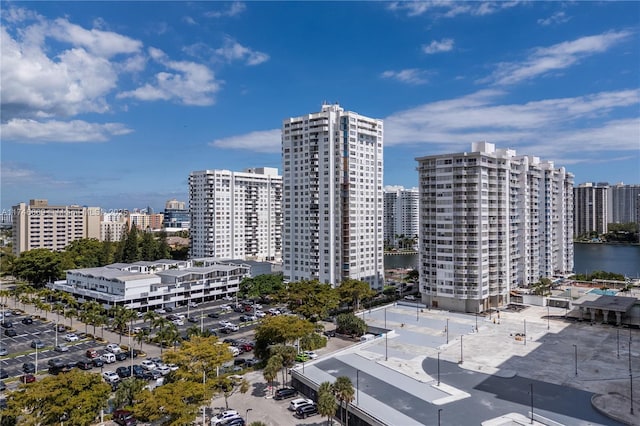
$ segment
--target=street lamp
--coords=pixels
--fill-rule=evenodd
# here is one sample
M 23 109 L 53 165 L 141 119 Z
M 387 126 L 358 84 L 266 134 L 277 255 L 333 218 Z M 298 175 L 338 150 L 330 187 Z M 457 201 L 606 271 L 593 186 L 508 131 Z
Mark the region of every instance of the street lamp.
M 449 320 L 447 317 L 446 322 L 446 342 L 448 345 L 449 341 Z
M 531 413 L 531 418 L 530 423 L 533 424 L 534 420 L 534 412 L 533 393 L 533 383 L 531 383 L 530 386 L 530 395 Z
M 248 416 L 250 411 L 252 411 L 252 408 L 248 408 L 247 410 L 246 408 L 245 418 L 246 424 L 249 424 L 249 420 Z
M 547 330 L 551 329 L 550 328 L 550 314 L 549 297 L 547 300 L 547 321 Z
M 579 375 L 578 374 L 577 357 L 577 345 L 575 344 L 573 344 L 574 349 L 575 371 L 575 376 Z
M 476 310 L 475 315 L 475 322 L 476 334 L 478 331 L 478 313 Z
M 463 362 L 463 335 L 461 335 L 460 344 L 460 355 L 461 353 L 460 364 L 464 363 Z
M 441 426 L 441 413 L 443 409 L 441 408 L 439 409 L 438 410 L 438 426 Z

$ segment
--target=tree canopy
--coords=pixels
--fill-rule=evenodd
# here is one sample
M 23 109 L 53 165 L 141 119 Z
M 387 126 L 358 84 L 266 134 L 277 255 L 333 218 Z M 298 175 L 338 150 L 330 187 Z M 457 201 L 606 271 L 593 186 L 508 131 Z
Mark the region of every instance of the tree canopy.
M 254 350 L 257 356 L 263 358 L 270 356 L 268 349 L 271 345 L 291 343 L 304 336 L 313 332 L 315 328 L 311 322 L 294 316 L 286 315 L 265 317 L 255 331 L 255 337 L 256 345 Z
M 338 307 L 340 298 L 336 290 L 329 284 L 325 284 L 321 283 L 316 280 L 304 280 L 302 281 L 289 283 L 286 292 L 286 300 L 290 309 L 308 319 L 314 318 L 319 319 L 326 317 L 329 311 Z

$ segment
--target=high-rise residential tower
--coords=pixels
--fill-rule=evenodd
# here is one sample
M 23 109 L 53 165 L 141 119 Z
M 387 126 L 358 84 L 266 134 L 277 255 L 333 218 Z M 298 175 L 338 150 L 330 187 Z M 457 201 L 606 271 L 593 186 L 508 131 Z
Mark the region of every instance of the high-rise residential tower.
M 636 184 L 626 185 L 622 183 L 618 183 L 609 186 L 608 203 L 608 211 L 609 223 L 640 223 L 640 216 L 638 213 L 638 200 L 640 196 L 640 184 Z
M 241 172 L 234 172 L 227 170 L 214 170 L 194 171 L 189 175 L 191 227 L 191 257 L 215 257 L 223 259 L 237 259 L 267 261 L 280 261 L 282 242 L 282 179 L 276 168 L 251 168 Z
M 609 189 L 608 183 L 593 183 L 589 182 L 578 185 L 574 189 L 575 210 L 574 231 L 574 237 L 584 236 L 593 232 L 599 235 L 607 233 L 609 220 L 607 207 L 609 203 L 608 201 Z
M 401 186 L 389 186 L 384 188 L 384 242 L 387 247 L 406 249 L 416 249 L 418 242 L 419 220 L 419 192 L 417 188 L 406 189 Z
M 186 207 L 184 202 L 173 199 L 166 202 L 165 206 L 163 224 L 165 228 L 176 229 L 189 229 L 190 225 L 190 215 L 189 211 Z
M 420 259 L 419 263 L 420 289 L 423 301 L 429 305 L 457 311 L 479 312 L 508 303 L 511 287 L 533 285 L 542 277 L 572 272 L 573 266 L 572 223 L 573 201 L 573 176 L 562 168 L 556 169 L 551 162 L 542 162 L 537 157 L 519 156 L 512 150 L 495 148 L 492 143 L 473 143 L 471 152 L 437 155 L 418 158 L 420 202 Z
M 101 211 L 99 207 L 90 207 L 74 205 L 68 206 L 50 206 L 47 200 L 39 199 L 32 199 L 29 204 L 21 203 L 13 207 L 12 223 L 13 237 L 13 251 L 17 255 L 24 251 L 39 248 L 47 248 L 54 251 L 62 250 L 74 240 L 90 238 L 100 239 L 100 229 Z
M 373 288 L 382 289 L 384 280 L 383 251 L 383 121 L 347 111 L 335 104 L 323 106 L 320 112 L 284 119 L 282 129 L 283 188 L 283 269 L 285 281 L 297 281 L 307 279 L 338 285 L 345 279 L 355 279 L 367 282 Z

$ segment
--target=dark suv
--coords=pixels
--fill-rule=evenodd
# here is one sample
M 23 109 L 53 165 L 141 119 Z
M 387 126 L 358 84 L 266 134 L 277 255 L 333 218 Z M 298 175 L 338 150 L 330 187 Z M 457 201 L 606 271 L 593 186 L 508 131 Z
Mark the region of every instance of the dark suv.
M 24 363 L 22 367 L 23 372 L 28 374 L 33 373 L 35 373 L 36 367 L 34 363 L 28 362 L 26 363 Z
M 296 411 L 296 416 L 302 419 L 315 414 L 318 414 L 318 409 L 316 405 L 314 404 L 306 404 L 308 405 L 303 405 L 297 408 Z
M 132 412 L 125 410 L 116 410 L 113 414 L 113 419 L 116 424 L 123 426 L 133 426 L 137 425 L 137 421 L 134 417 Z
M 297 395 L 297 391 L 295 389 L 291 388 L 281 388 L 276 391 L 274 398 L 276 400 L 280 400 L 284 399 L 291 398 Z

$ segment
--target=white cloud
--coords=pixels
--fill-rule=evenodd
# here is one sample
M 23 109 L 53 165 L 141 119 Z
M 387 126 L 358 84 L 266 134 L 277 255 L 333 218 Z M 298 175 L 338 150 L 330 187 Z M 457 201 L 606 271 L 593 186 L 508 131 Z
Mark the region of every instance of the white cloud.
M 497 101 L 505 93 L 495 90 L 484 90 L 459 98 L 434 102 L 393 114 L 385 119 L 385 146 L 403 144 L 424 144 L 430 146 L 429 151 L 467 150 L 471 142 L 485 140 L 507 147 L 526 147 L 526 153 L 534 152 L 542 157 L 555 158 L 571 153 L 578 156 L 585 151 L 637 151 L 640 138 L 640 121 L 635 113 L 640 102 L 640 89 L 606 92 L 571 98 L 548 99 L 518 104 L 501 104 Z M 633 116 L 611 118 L 614 112 L 625 112 L 625 107 Z
M 205 13 L 206 17 L 216 18 L 225 17 L 232 17 L 237 15 L 243 12 L 246 8 L 246 4 L 242 2 L 236 1 L 230 5 L 227 9 L 219 11 L 212 11 Z
M 433 40 L 430 44 L 422 46 L 423 52 L 427 54 L 431 54 L 450 51 L 454 48 L 454 40 L 452 39 L 446 38 L 439 41 Z
M 538 19 L 537 22 L 540 25 L 544 26 L 548 26 L 554 24 L 559 24 L 563 23 L 568 22 L 571 18 L 567 16 L 566 15 L 564 11 L 560 11 L 555 13 L 549 17 L 545 19 Z
M 42 186 L 49 190 L 53 187 L 64 187 L 69 186 L 71 182 L 57 179 L 49 175 L 45 175 L 24 165 L 8 162 L 3 162 L 0 166 L 0 175 L 3 183 L 3 187 L 7 187 L 15 185 L 29 185 L 33 188 L 34 186 L 38 187 Z
M 209 143 L 210 146 L 221 148 L 234 149 L 244 149 L 258 152 L 269 153 L 277 153 L 281 152 L 281 129 L 273 129 L 272 130 L 260 131 L 256 131 L 241 135 L 218 139 L 215 140 Z
M 118 136 L 133 132 L 122 123 L 91 123 L 79 120 L 65 121 L 59 121 L 53 120 L 41 122 L 29 119 L 18 119 L 16 118 L 0 125 L 3 140 L 24 143 L 41 143 L 54 142 L 69 143 L 102 142 L 109 140 L 113 136 Z
M 565 69 L 575 64 L 584 58 L 597 53 L 601 53 L 632 36 L 630 31 L 622 31 L 618 32 L 610 32 L 598 35 L 584 37 L 571 41 L 564 42 L 548 47 L 535 48 L 531 53 L 528 58 L 521 62 L 515 62 L 499 64 L 498 68 L 489 78 L 482 81 L 490 81 L 500 85 L 507 85 L 516 83 L 555 71 Z
M 213 72 L 205 66 L 194 62 L 184 61 L 171 61 L 164 52 L 159 49 L 151 47 L 148 51 L 150 57 L 156 62 L 164 66 L 168 71 L 159 72 L 155 74 L 155 81 L 146 84 L 134 90 L 122 92 L 116 96 L 120 98 L 133 98 L 144 101 L 167 100 L 177 100 L 186 105 L 207 106 L 215 103 L 214 95 L 220 90 L 220 82 L 216 80 Z
M 246 64 L 251 66 L 260 64 L 269 60 L 269 55 L 265 53 L 253 50 L 247 47 L 243 46 L 232 38 L 227 37 L 224 42 L 222 47 L 215 50 L 215 54 L 225 59 L 226 61 L 231 62 L 237 60 L 245 61 Z
M 393 79 L 404 83 L 416 85 L 424 84 L 428 82 L 427 76 L 428 72 L 424 70 L 416 69 L 403 69 L 405 70 L 396 71 L 392 70 L 384 71 L 381 75 L 382 78 Z
M 90 52 L 100 57 L 109 58 L 118 54 L 130 54 L 138 52 L 142 49 L 142 42 L 113 32 L 104 31 L 95 29 L 87 30 L 64 19 L 56 19 L 50 26 L 48 33 L 54 39 L 72 44 L 73 46 L 86 48 Z
M 470 1 L 464 2 L 460 1 L 440 0 L 428 0 L 426 1 L 401 1 L 391 2 L 388 7 L 392 11 L 406 12 L 408 17 L 420 16 L 428 12 L 435 17 L 440 17 L 451 18 L 456 16 L 465 14 L 475 16 L 481 16 L 493 14 L 505 9 L 513 7 L 523 2 L 520 1 Z

